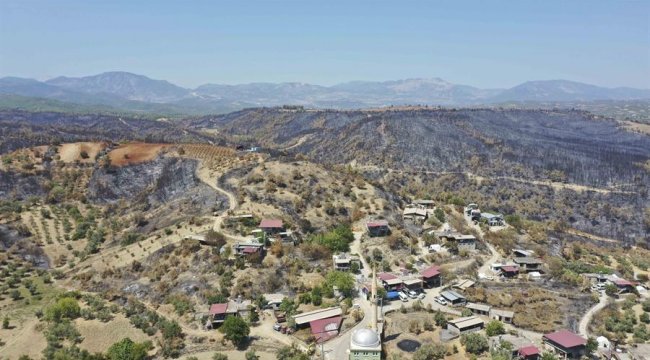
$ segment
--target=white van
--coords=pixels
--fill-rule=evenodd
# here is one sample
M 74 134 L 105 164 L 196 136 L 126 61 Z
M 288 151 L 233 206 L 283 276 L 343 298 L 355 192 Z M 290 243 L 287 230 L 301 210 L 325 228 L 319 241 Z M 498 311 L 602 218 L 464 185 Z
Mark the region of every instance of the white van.
M 399 298 L 400 298 L 402 302 L 408 302 L 409 300 L 408 296 L 402 292 L 399 292 Z

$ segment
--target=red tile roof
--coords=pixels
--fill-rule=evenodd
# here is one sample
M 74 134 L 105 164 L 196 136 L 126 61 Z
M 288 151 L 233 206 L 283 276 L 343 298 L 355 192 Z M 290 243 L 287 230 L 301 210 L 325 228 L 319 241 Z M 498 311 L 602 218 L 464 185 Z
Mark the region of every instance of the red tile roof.
M 372 221 L 367 223 L 367 227 L 371 228 L 372 227 L 383 227 L 388 226 L 388 222 L 385 220 L 375 220 L 377 221 Z
M 440 274 L 440 267 L 435 265 L 432 265 L 421 272 L 421 275 L 425 278 L 430 278 L 436 276 Z
M 502 266 L 501 269 L 502 271 L 507 272 L 517 272 L 519 271 L 518 267 L 514 266 Z
M 587 340 L 580 336 L 568 330 L 561 330 L 556 332 L 544 335 L 544 338 L 549 340 L 567 349 L 572 348 L 577 346 L 586 345 Z
M 242 252 L 246 254 L 252 254 L 257 252 L 260 248 L 258 247 L 252 247 L 248 246 L 250 247 L 243 247 L 243 248 Z
M 263 219 L 258 227 L 263 228 L 283 228 L 283 221 L 278 219 Z
M 527 345 L 529 346 L 521 347 L 518 351 L 519 355 L 525 357 L 536 355 L 539 355 L 540 353 L 539 349 L 536 346 L 532 345 Z
M 342 322 L 342 318 L 343 317 L 339 316 L 334 317 L 316 320 L 310 322 L 311 333 L 316 339 L 318 343 L 326 341 L 331 338 L 337 336 Z
M 225 314 L 227 311 L 228 304 L 226 303 L 222 303 L 224 304 L 213 304 L 210 306 L 209 313 L 210 315 Z
M 613 282 L 618 286 L 632 286 L 636 285 L 634 283 L 624 279 L 617 279 Z
M 399 278 L 395 275 L 390 273 L 379 273 L 378 275 L 377 273 L 377 278 L 378 278 L 383 281 L 385 281 Z

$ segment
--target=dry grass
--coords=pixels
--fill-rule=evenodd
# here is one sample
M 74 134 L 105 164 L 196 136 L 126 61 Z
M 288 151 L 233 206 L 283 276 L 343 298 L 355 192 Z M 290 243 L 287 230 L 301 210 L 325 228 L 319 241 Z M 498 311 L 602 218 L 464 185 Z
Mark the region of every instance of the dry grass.
M 39 321 L 36 317 L 31 317 L 19 323 L 12 321 L 12 326 L 17 326 L 12 329 L 0 329 L 0 337 L 6 345 L 0 346 L 0 359 L 17 359 L 22 355 L 27 355 L 31 358 L 36 359 L 41 357 L 43 349 L 48 345 L 42 332 L 37 330 L 36 326 L 38 325 Z
M 131 165 L 153 160 L 160 154 L 162 150 L 172 145 L 168 144 L 135 143 L 122 144 L 117 148 L 108 153 L 112 165 L 117 166 L 122 166 Z
M 82 163 L 94 163 L 96 155 L 108 145 L 102 142 L 79 142 L 75 143 L 69 143 L 61 145 L 58 150 L 61 162 L 70 163 L 78 161 Z M 84 152 L 89 156 L 85 159 L 81 157 L 81 152 Z
M 141 342 L 152 339 L 143 332 L 131 325 L 128 319 L 121 314 L 116 314 L 112 321 L 105 323 L 98 320 L 76 320 L 75 325 L 84 339 L 80 345 L 80 348 L 87 350 L 92 353 L 99 352 L 104 352 L 113 344 L 127 337 L 136 342 Z

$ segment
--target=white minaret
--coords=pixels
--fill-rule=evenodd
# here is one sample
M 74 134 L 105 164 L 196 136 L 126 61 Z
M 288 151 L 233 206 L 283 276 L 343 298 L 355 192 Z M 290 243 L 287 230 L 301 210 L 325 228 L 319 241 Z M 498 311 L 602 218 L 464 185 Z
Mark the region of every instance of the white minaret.
M 372 273 L 371 296 L 372 306 L 371 329 L 376 332 L 377 332 L 377 291 L 376 272 L 374 267 L 373 266 Z

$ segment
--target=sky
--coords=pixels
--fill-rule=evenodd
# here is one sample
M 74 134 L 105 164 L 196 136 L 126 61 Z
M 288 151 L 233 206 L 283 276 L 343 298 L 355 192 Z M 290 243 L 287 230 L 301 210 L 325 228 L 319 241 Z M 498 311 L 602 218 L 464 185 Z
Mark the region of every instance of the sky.
M 329 85 L 354 80 L 380 81 L 410 78 L 442 78 L 450 82 L 486 88 L 506 88 L 530 80 L 566 79 L 611 87 L 625 86 L 650 88 L 650 1 L 605 0 L 420 1 L 344 0 L 260 1 L 0 0 L 0 76 L 18 76 L 43 80 L 58 76 L 86 76 L 108 71 L 127 71 L 189 87 L 207 83 L 299 82 Z

